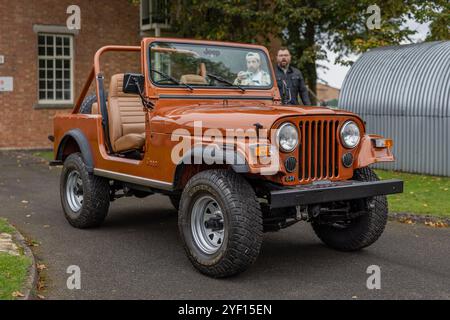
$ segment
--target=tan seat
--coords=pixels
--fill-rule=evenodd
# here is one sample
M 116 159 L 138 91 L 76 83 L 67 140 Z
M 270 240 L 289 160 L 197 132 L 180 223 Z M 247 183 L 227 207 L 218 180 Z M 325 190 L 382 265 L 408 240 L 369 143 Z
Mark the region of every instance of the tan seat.
M 125 94 L 123 91 L 123 74 L 117 74 L 112 76 L 110 86 L 108 102 L 109 131 L 112 148 L 114 152 L 122 152 L 132 150 L 141 150 L 145 144 L 145 115 L 143 106 L 139 96 L 131 94 Z
M 95 102 L 92 104 L 91 113 L 92 114 L 100 114 L 99 111 L 97 102 Z
M 199 67 L 198 68 L 198 74 L 186 74 L 181 76 L 180 81 L 182 83 L 187 84 L 202 85 L 206 85 L 207 83 L 206 77 L 207 75 L 206 67 L 205 63 L 200 63 Z
M 206 85 L 207 83 L 206 79 L 202 76 L 201 75 L 189 74 L 185 74 L 187 75 L 182 75 L 180 79 L 180 82 L 186 84 L 187 84 Z

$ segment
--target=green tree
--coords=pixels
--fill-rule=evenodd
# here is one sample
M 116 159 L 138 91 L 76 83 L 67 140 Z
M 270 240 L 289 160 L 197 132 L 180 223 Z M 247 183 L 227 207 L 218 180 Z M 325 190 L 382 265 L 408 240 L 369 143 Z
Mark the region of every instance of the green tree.
M 398 0 L 377 1 L 381 20 L 379 28 L 372 29 L 366 24 L 374 12 L 367 9 L 375 2 L 371 0 L 360 0 L 356 2 L 351 2 L 344 0 L 325 1 L 303 0 L 277 0 L 276 4 L 275 13 L 276 20 L 283 21 L 284 28 L 280 34 L 286 45 L 294 55 L 293 64 L 297 66 L 304 71 L 307 83 L 312 91 L 316 93 L 317 67 L 320 61 L 327 60 L 325 48 L 337 54 L 337 62 L 343 64 L 350 64 L 346 59 L 350 54 L 358 54 L 379 46 L 397 45 L 403 42 L 407 42 L 416 31 L 408 29 L 405 25 L 408 19 L 414 19 L 422 23 L 430 22 L 431 33 L 426 40 L 449 39 L 449 16 L 450 9 L 448 0 L 429 1 L 417 0 L 402 1 Z
M 270 2 L 262 0 L 252 0 L 248 1 L 242 0 L 173 0 L 171 6 L 171 24 L 174 30 L 179 36 L 204 39 L 244 42 L 250 43 L 261 42 L 267 43 L 269 33 L 278 31 L 273 25 L 273 15 L 272 10 L 273 6 Z

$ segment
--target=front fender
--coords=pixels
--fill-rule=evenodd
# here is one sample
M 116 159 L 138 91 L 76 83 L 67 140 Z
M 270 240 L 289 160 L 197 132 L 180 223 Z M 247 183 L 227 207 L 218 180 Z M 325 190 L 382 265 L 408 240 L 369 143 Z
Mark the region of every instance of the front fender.
M 365 167 L 371 164 L 381 162 L 391 162 L 395 161 L 394 155 L 389 147 L 381 148 L 376 148 L 374 144 L 373 140 L 383 138 L 383 136 L 366 134 L 362 139 L 360 143 L 360 148 L 354 166 L 355 169 Z

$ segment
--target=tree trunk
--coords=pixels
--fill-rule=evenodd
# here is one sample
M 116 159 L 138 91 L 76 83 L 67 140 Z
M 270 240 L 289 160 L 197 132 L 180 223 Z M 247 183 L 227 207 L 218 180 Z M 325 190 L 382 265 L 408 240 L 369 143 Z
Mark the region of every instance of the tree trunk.
M 318 102 L 316 98 L 317 92 L 317 67 L 316 63 L 315 32 L 315 27 L 316 27 L 314 23 L 311 22 L 306 25 L 305 37 L 307 48 L 313 52 L 313 57 L 312 61 L 304 63 L 306 82 L 310 90 L 309 94 L 312 105 L 316 105 Z

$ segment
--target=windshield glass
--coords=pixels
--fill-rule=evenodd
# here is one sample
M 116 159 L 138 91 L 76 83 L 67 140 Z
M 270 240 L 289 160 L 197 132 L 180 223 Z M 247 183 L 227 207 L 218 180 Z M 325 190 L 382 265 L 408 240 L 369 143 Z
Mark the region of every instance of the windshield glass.
M 242 89 L 253 88 L 266 89 L 272 87 L 272 79 L 267 56 L 264 51 L 257 49 L 242 48 L 200 44 L 188 44 L 159 42 L 151 44 L 150 51 L 150 73 L 152 80 L 156 85 L 165 86 L 172 86 L 179 87 L 188 85 L 190 87 L 218 87 L 222 88 L 227 87 L 236 87 Z

